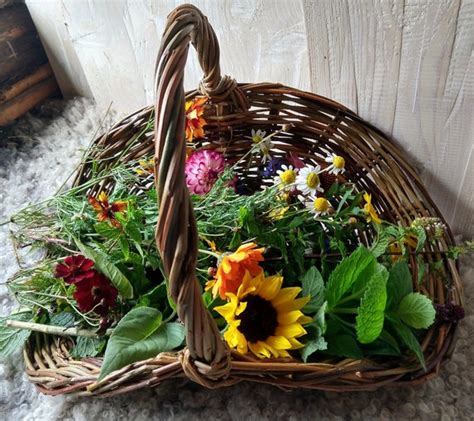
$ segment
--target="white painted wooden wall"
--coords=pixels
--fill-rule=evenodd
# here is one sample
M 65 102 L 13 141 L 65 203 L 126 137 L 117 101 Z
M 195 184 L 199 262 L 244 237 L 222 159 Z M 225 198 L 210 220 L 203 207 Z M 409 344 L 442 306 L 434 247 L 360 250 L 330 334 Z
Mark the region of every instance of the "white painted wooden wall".
M 190 0 L 207 15 L 220 40 L 222 71 L 243 82 L 271 81 L 279 82 L 330 97 L 346 105 L 396 139 L 414 159 L 433 197 L 455 232 L 471 238 L 474 234 L 474 53 L 474 0 Z M 112 102 L 116 110 L 128 112 L 152 103 L 154 62 L 166 16 L 181 1 L 167 0 L 26 0 L 65 94 L 92 96 L 105 108 Z M 201 75 L 194 55 L 187 69 L 186 88 L 195 88 Z

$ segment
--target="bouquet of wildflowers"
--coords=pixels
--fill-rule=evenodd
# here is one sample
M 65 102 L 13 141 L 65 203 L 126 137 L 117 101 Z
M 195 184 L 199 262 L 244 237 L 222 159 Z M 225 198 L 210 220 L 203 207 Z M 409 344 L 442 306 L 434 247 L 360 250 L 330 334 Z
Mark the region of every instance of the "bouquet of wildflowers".
M 374 359 L 416 357 L 420 366 L 425 364 L 418 336 L 434 323 L 463 318 L 463 308 L 451 304 L 436 306 L 424 291 L 424 269 L 412 274 L 410 264 L 429 243 L 439 241 L 445 227 L 438 218 L 416 218 L 408 228 L 386 222 L 377 210 L 376 199 L 371 191 L 359 191 L 345 176 L 345 158 L 332 153 L 319 160 L 279 150 L 273 140 L 277 133 L 293 130 L 291 125 L 273 132 L 250 126 L 243 140 L 250 144 L 253 166 L 246 168 L 243 159 L 230 163 L 221 150 L 208 148 L 206 141 L 205 96 L 186 102 L 186 121 L 187 157 L 185 169 L 186 183 L 192 198 L 199 235 L 199 256 L 196 269 L 198 279 L 202 286 L 202 299 L 221 330 L 223 339 L 230 348 L 253 359 L 284 359 L 308 362 L 324 361 L 331 358 Z M 130 363 L 155 356 L 160 353 L 180 349 L 184 344 L 184 330 L 176 315 L 176 306 L 169 294 L 166 276 L 156 248 L 154 234 L 156 218 L 155 163 L 150 155 L 137 161 L 120 163 L 94 175 L 88 183 L 58 194 L 44 203 L 28 207 L 13 217 L 13 239 L 21 262 L 21 248 L 39 248 L 45 251 L 44 259 L 33 265 L 24 266 L 7 284 L 19 305 L 18 310 L 5 318 L 0 326 L 0 354 L 7 355 L 23 343 L 33 331 L 65 335 L 74 339 L 70 354 L 76 358 L 103 356 L 101 378 Z M 113 188 L 90 192 L 106 178 L 114 180 Z M 442 263 L 433 260 L 431 270 L 444 271 Z M 448 251 L 453 257 L 460 252 L 460 248 Z

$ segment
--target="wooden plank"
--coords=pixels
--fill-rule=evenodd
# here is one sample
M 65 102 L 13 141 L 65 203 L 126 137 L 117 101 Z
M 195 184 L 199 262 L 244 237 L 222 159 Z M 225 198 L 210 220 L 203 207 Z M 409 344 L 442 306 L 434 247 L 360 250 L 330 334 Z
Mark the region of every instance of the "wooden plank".
M 31 87 L 39 82 L 52 76 L 53 74 L 51 67 L 48 62 L 47 63 L 39 67 L 39 68 L 31 74 L 27 76 L 23 79 L 10 86 L 6 87 L 2 90 L 0 90 L 0 105 L 3 103 L 12 99 Z
M 45 99 L 58 91 L 58 86 L 54 77 L 51 77 L 42 81 L 26 90 L 15 98 L 0 105 L 0 126 L 9 124 Z
M 410 0 L 405 3 L 403 32 L 401 52 L 400 72 L 394 128 L 394 136 L 417 161 L 421 173 L 427 187 L 441 211 L 457 233 L 462 233 L 462 228 L 454 218 L 456 203 L 464 197 L 472 196 L 474 191 L 459 191 L 467 167 L 473 140 L 473 100 L 474 94 L 472 48 L 474 36 L 474 1 L 431 2 Z M 474 235 L 474 230 L 472 226 L 466 235 Z

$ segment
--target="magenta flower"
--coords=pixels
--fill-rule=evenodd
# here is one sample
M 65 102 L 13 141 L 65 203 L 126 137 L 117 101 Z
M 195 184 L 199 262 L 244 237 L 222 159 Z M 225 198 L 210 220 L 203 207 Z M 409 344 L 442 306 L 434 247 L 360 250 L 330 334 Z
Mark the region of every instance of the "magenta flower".
M 188 188 L 191 193 L 201 195 L 208 193 L 218 178 L 224 172 L 225 162 L 223 154 L 210 150 L 200 150 L 193 153 L 187 160 L 185 166 L 186 183 Z

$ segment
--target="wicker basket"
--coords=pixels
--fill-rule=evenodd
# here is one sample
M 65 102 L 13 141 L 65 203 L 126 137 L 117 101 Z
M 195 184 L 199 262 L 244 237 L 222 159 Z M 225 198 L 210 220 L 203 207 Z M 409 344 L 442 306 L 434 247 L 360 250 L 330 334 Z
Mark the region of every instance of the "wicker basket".
M 384 134 L 341 105 L 329 99 L 278 84 L 238 84 L 231 78 L 220 75 L 218 43 L 214 31 L 200 11 L 191 5 L 182 5 L 169 15 L 157 61 L 156 74 L 156 106 L 142 109 L 128 116 L 94 142 L 97 146 L 86 161 L 99 160 L 102 170 L 113 162 L 135 160 L 155 149 L 159 216 L 156 232 L 156 239 L 169 279 L 171 294 L 178 305 L 178 314 L 187 331 L 187 347 L 178 353 L 168 353 L 127 366 L 96 382 L 101 366 L 101 358 L 72 359 L 68 352 L 72 342 L 66 338 L 39 334 L 33 334 L 24 351 L 27 375 L 40 391 L 50 395 L 73 393 L 88 395 L 110 396 L 157 385 L 168 378 L 184 376 L 209 388 L 228 386 L 244 380 L 275 385 L 284 388 L 304 388 L 331 391 L 350 391 L 373 390 L 385 385 L 419 384 L 435 376 L 453 349 L 456 324 L 438 323 L 426 332 L 422 345 L 427 367 L 425 372 L 412 358 L 380 364 L 367 360 L 334 359 L 308 364 L 290 360 L 260 360 L 231 351 L 227 348 L 213 320 L 203 304 L 195 272 L 197 249 L 197 233 L 190 197 L 184 180 L 185 146 L 185 99 L 202 93 L 210 98 L 205 138 L 199 145 L 223 151 L 230 162 L 235 162 L 252 147 L 246 137 L 251 126 L 274 132 L 291 123 L 291 130 L 280 133 L 273 139 L 281 155 L 293 151 L 308 162 L 317 162 L 330 151 L 343 156 L 346 161 L 346 177 L 359 189 L 373 192 L 377 209 L 385 220 L 406 226 L 419 216 L 442 217 L 421 183 L 416 171 L 408 164 L 399 150 Z M 420 254 L 426 263 L 441 258 L 448 278 L 442 278 L 438 272 L 429 273 L 424 285 L 414 287 L 438 303 L 452 302 L 462 305 L 462 289 L 456 265 L 441 252 L 455 243 L 449 228 L 437 246 L 430 245 Z M 184 70 L 190 43 L 195 47 L 204 76 L 198 90 L 184 94 L 183 83 Z M 90 177 L 92 168 L 86 162 L 79 171 L 74 185 L 84 184 Z M 114 180 L 108 179 L 93 187 L 91 194 L 113 187 Z M 410 261 L 414 280 L 417 275 L 417 261 L 413 255 Z M 154 115 L 154 133 L 147 125 Z M 244 167 L 256 168 L 252 161 Z

